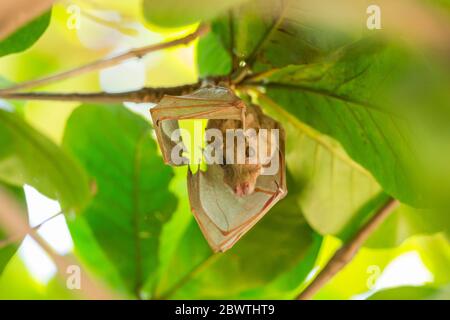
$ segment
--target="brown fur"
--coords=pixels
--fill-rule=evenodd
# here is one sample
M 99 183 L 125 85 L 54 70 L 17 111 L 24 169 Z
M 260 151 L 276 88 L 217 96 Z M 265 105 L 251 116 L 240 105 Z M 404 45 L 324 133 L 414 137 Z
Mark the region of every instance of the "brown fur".
M 237 196 L 242 196 L 250 194 L 254 191 L 257 179 L 261 173 L 262 164 L 226 164 L 225 158 L 222 167 L 224 171 L 224 181 L 233 191 Z M 281 129 L 277 122 L 263 113 L 259 106 L 254 105 L 250 105 L 246 107 L 245 125 L 245 129 L 254 128 L 258 134 L 260 128 L 269 129 Z M 218 129 L 222 132 L 224 139 L 224 156 L 226 148 L 225 135 L 227 129 L 242 129 L 242 121 L 238 120 L 218 120 L 214 119 L 208 121 L 207 129 L 212 128 Z M 249 156 L 248 152 L 255 152 L 250 150 L 246 141 L 246 156 Z

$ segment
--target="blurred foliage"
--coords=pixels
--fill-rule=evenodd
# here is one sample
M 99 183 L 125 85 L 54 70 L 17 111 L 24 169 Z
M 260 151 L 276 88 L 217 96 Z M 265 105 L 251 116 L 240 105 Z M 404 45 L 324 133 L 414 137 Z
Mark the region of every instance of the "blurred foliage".
M 322 234 L 328 234 L 344 236 L 348 229 L 355 230 L 354 221 L 369 216 L 377 206 L 386 201 L 386 196 L 381 193 L 381 189 L 370 173 L 349 158 L 339 143 L 301 122 L 272 101 L 262 97 L 258 100 L 268 113 L 282 122 L 286 131 L 287 138 L 286 155 L 286 160 L 295 180 L 295 184 L 301 186 L 301 193 L 297 200 L 300 205 L 309 224 L 316 230 Z
M 365 244 L 367 247 L 394 247 L 401 244 L 412 235 L 421 234 L 434 234 L 442 231 L 448 238 L 450 234 L 450 225 L 448 219 L 448 213 L 436 210 L 425 210 L 417 209 L 406 205 L 402 205 L 394 211 L 385 221 L 371 236 Z
M 165 27 L 180 27 L 195 23 L 201 20 L 208 20 L 233 7 L 249 0 L 234 0 L 215 2 L 204 0 L 194 0 L 187 2 L 176 0 L 157 1 L 153 0 L 143 0 L 143 7 L 144 15 L 150 23 Z
M 448 244 L 448 239 L 441 234 L 436 234 L 431 236 L 415 236 L 411 237 L 399 246 L 391 248 L 362 248 L 356 257 L 326 285 L 322 289 L 315 297 L 315 299 L 349 299 L 356 298 L 361 294 L 370 295 L 374 293 L 372 290 L 377 288 L 377 283 L 383 275 L 390 263 L 404 255 L 410 253 L 417 253 L 427 271 L 431 273 L 433 277 L 423 286 L 438 288 L 444 288 L 450 281 L 450 275 L 448 272 L 448 267 L 450 263 L 450 247 Z M 334 252 L 340 246 L 341 242 L 335 238 L 326 236 L 317 264 L 322 267 Z M 408 268 L 403 265 L 404 270 L 401 270 L 402 274 L 407 274 L 411 272 Z M 401 279 L 401 274 L 396 273 L 395 276 Z M 412 269 L 418 266 L 411 266 Z
M 5 246 L 0 248 L 0 277 L 8 262 L 12 257 L 15 253 L 19 246 L 19 244 L 22 239 L 15 243 L 11 243 Z M 14 197 L 23 208 L 26 213 L 26 201 L 24 192 L 22 188 L 15 187 L 4 183 L 0 181 L 0 190 L 4 190 Z M 12 236 L 6 232 L 8 230 L 4 230 L 0 225 L 0 241 L 7 241 Z
M 73 3 L 56 4 L 50 13 L 31 22 L 0 43 L 0 55 L 11 54 L 0 59 L 1 88 L 10 85 L 4 78 L 17 83 L 78 66 L 134 48 L 179 37 L 190 32 L 201 22 L 210 22 L 211 32 L 191 45 L 159 52 L 97 72 L 86 74 L 39 88 L 46 91 L 125 91 L 147 86 L 174 86 L 196 81 L 198 77 L 218 76 L 245 77 L 237 93 L 261 105 L 264 111 L 282 123 L 287 133 L 288 196 L 274 207 L 260 222 L 229 251 L 223 254 L 212 254 L 190 211 L 186 187 L 186 168 L 171 168 L 163 164 L 149 123 L 148 104 L 94 105 L 75 102 L 0 101 L 0 181 L 11 183 L 20 194 L 24 183 L 59 201 L 64 209 L 74 209 L 79 214 L 67 216 L 76 256 L 90 275 L 126 298 L 150 298 L 209 299 L 234 298 L 291 299 L 299 293 L 342 243 L 346 241 L 392 196 L 403 202 L 370 238 L 357 256 L 318 293 L 315 299 L 351 299 L 362 295 L 371 299 L 448 299 L 450 259 L 448 207 L 450 142 L 449 66 L 442 54 L 387 30 L 369 32 L 365 27 L 322 25 L 305 13 L 304 1 L 238 0 L 225 2 L 168 0 L 164 1 L 77 0 L 72 2 L 81 8 L 80 29 L 69 28 L 67 6 Z M 0 298 L 23 299 L 79 298 L 56 278 L 43 285 L 30 275 L 13 246 L 0 249 Z M 423 285 L 372 290 L 368 284 L 371 265 L 384 271 L 395 258 L 415 251 L 433 278 Z M 447 1 L 427 1 L 430 6 L 447 14 Z M 334 7 L 336 16 L 345 14 Z
M 406 286 L 386 290 L 376 293 L 368 298 L 371 300 L 450 300 L 450 292 L 449 288 L 437 289 L 432 287 L 424 286 L 419 287 L 411 286 Z
M 76 291 L 70 291 L 62 284 L 58 278 L 52 278 L 49 282 L 44 284 L 36 281 L 28 271 L 19 256 L 17 255 L 12 258 L 0 279 L 0 288 L 5 289 L 0 291 L 0 300 L 4 300 L 23 299 L 28 300 L 32 299 L 41 300 L 48 300 L 77 299 L 81 298 L 76 293 Z
M 45 31 L 49 24 L 51 17 L 51 10 L 50 12 L 45 13 L 23 27 L 20 28 L 6 38 L 0 41 L 0 57 L 10 54 L 20 52 L 25 50 L 34 44 Z
M 371 172 L 386 191 L 406 203 L 419 204 L 421 193 L 415 188 L 414 171 L 410 162 L 415 157 L 411 152 L 410 142 L 400 130 L 402 122 L 392 114 L 395 110 L 384 111 L 379 109 L 371 88 L 379 88 L 382 83 L 387 85 L 386 75 L 398 62 L 389 52 L 385 59 L 383 54 L 377 54 L 381 44 L 367 44 L 363 40 L 343 49 L 341 58 L 327 66 L 319 65 L 317 70 L 304 70 L 304 66 L 283 69 L 271 75 L 267 80 L 267 95 L 302 121 L 339 140 L 350 156 Z M 315 79 L 305 79 L 305 74 L 312 74 Z
M 7 101 L 5 100 L 0 100 L 0 108 L 10 111 L 14 111 L 17 115 L 23 116 L 24 114 L 24 109 L 25 103 L 24 101 L 16 100 L 11 100 Z M 10 86 L 13 84 L 11 82 L 1 77 L 0 78 L 0 88 Z
M 63 142 L 63 146 L 79 159 L 91 176 L 95 179 L 96 193 L 88 208 L 84 210 L 83 217 L 91 229 L 100 246 L 118 271 L 128 290 L 137 294 L 144 283 L 153 276 L 157 266 L 157 254 L 160 234 L 162 225 L 169 220 L 176 205 L 176 198 L 166 189 L 172 176 L 171 168 L 164 165 L 156 152 L 156 143 L 151 137 L 151 127 L 143 119 L 120 106 L 83 105 L 74 111 L 68 121 Z M 79 242 L 77 248 L 79 252 L 86 250 L 85 255 L 89 255 L 90 244 Z M 101 120 L 101 126 L 96 124 Z
M 27 184 L 34 187 L 42 193 L 61 202 L 61 206 L 68 211 L 72 209 L 81 210 L 89 198 L 89 189 L 87 176 L 77 162 L 49 140 L 31 127 L 22 119 L 10 111 L 0 110 L 0 150 L 0 179 L 14 185 L 21 186 Z

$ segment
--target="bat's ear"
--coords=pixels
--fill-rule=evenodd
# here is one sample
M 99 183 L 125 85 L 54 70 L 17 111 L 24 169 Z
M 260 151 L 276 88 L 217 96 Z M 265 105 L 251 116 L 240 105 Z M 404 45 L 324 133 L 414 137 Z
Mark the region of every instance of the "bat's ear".
M 226 119 L 241 120 L 243 113 L 245 116 L 245 105 L 234 93 L 231 89 L 225 87 L 209 86 L 200 89 L 188 95 L 182 96 L 170 96 L 166 95 L 155 107 L 150 110 L 154 127 L 163 158 L 165 163 L 175 166 L 184 165 L 190 163 L 187 158 L 182 157 L 182 153 L 187 150 L 181 140 L 181 134 L 179 129 L 178 120 L 187 119 Z

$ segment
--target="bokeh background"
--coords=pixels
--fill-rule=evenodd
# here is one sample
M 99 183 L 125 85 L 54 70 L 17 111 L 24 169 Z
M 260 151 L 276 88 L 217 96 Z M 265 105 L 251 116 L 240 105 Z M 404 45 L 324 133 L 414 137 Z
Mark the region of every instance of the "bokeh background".
M 327 165 L 332 157 L 324 151 L 315 184 L 306 191 L 319 193 L 320 205 L 310 193 L 303 197 L 302 208 L 309 212 L 303 218 L 298 202 L 280 204 L 263 226 L 243 239 L 247 242 L 222 258 L 211 254 L 190 213 L 186 187 L 186 168 L 175 168 L 167 189 L 178 198 L 174 212 L 159 233 L 158 266 L 141 298 L 153 298 L 156 291 L 170 292 L 169 298 L 291 298 L 300 292 L 342 243 L 343 222 L 336 217 L 335 212 L 348 208 L 335 202 L 342 190 L 348 190 L 341 181 L 327 184 Z M 438 227 L 427 225 L 429 217 L 406 205 L 402 205 L 371 238 L 349 265 L 337 275 L 316 295 L 316 299 L 414 298 L 448 298 L 450 279 L 450 248 L 445 226 L 450 224 L 448 212 L 440 213 Z M 150 22 L 144 17 L 141 1 L 101 0 L 60 1 L 53 6 L 50 25 L 41 38 L 30 48 L 23 52 L 2 57 L 0 61 L 0 75 L 10 83 L 18 83 L 82 65 L 95 60 L 119 54 L 134 48 L 173 39 L 194 31 L 198 22 L 170 29 Z M 46 86 L 41 90 L 57 92 L 90 92 L 94 91 L 117 92 L 136 90 L 145 86 L 164 87 L 196 82 L 201 71 L 198 66 L 198 40 L 188 45 L 151 53 L 141 59 L 131 59 L 118 65 Z M 46 223 L 37 231 L 59 255 L 76 255 L 90 276 L 105 284 L 113 292 L 125 298 L 136 298 L 129 291 L 123 273 L 117 271 L 115 261 L 106 256 L 85 221 L 69 212 Z M 55 264 L 28 235 L 0 275 L 0 299 L 82 299 L 77 290 L 69 290 L 57 275 Z M 15 104 L 27 123 L 56 144 L 62 144 L 67 122 L 73 111 L 81 105 L 77 102 L 26 101 Z M 426 32 L 426 21 L 417 20 L 415 30 L 408 21 L 399 24 L 391 36 L 405 38 L 408 51 L 423 50 L 440 61 L 448 62 L 448 52 L 441 35 L 431 29 Z M 30 226 L 38 224 L 61 210 L 59 203 L 46 197 L 30 186 L 24 186 Z M 295 124 L 285 121 L 290 147 L 287 162 L 299 163 L 305 160 L 296 160 L 297 153 L 313 153 L 314 141 L 305 141 L 296 147 L 301 135 L 295 130 Z M 345 177 L 348 156 L 336 140 L 320 134 L 321 141 L 341 154 L 340 177 Z M 150 124 L 151 120 L 148 111 L 152 104 L 123 103 L 123 107 Z M 356 177 L 369 194 L 376 195 L 380 188 L 373 178 Z M 432 2 L 432 8 L 447 20 L 450 6 L 448 1 Z M 327 17 L 325 24 L 342 24 L 342 17 Z M 304 175 L 292 183 L 293 195 L 302 180 L 312 177 Z M 292 174 L 299 176 L 304 167 L 292 165 Z M 73 240 L 67 224 L 69 220 L 78 236 Z M 79 8 L 81 13 L 77 21 L 73 20 L 73 8 Z M 350 12 L 343 26 L 352 28 Z M 329 213 L 324 216 L 313 215 L 316 209 Z M 267 241 L 266 250 L 247 244 L 253 242 L 265 247 Z M 444 175 L 448 174 L 447 163 L 443 162 Z M 278 111 L 268 108 L 267 113 L 276 115 Z M 439 92 L 448 91 L 448 86 L 442 85 Z M 0 99 L 0 107 L 11 103 Z M 283 225 L 291 225 L 291 229 L 284 232 Z M 440 69 L 448 81 L 446 69 Z M 298 255 L 291 256 L 298 246 Z M 194 267 L 203 261 L 200 270 Z M 103 126 L 100 117 L 97 126 Z M 284 211 L 278 218 L 272 216 Z M 285 233 L 284 239 L 276 238 Z M 252 256 L 253 264 L 247 263 Z M 441 148 L 442 153 L 449 151 Z

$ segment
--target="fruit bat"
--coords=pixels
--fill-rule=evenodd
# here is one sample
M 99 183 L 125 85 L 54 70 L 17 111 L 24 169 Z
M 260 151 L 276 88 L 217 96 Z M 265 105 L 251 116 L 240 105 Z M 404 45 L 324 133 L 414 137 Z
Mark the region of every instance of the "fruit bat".
M 174 161 L 174 150 L 180 144 L 173 137 L 174 132 L 179 129 L 178 120 L 189 119 L 208 119 L 207 129 L 214 129 L 225 137 L 220 141 L 221 153 L 215 150 L 214 154 L 216 162 L 209 163 L 206 171 L 198 170 L 194 175 L 189 167 L 187 179 L 189 199 L 192 212 L 209 244 L 214 251 L 225 251 L 230 248 L 253 226 L 261 219 L 270 208 L 287 194 L 285 171 L 284 146 L 285 137 L 283 128 L 278 122 L 264 114 L 258 106 L 246 104 L 228 88 L 215 86 L 207 86 L 185 96 L 164 96 L 156 106 L 150 110 L 158 142 L 165 163 L 171 165 L 186 165 L 187 161 Z M 260 135 L 243 136 L 244 162 L 235 161 L 238 156 L 236 139 L 239 139 L 239 134 L 228 139 L 227 131 L 242 133 L 249 131 Z M 276 144 L 267 143 L 267 148 L 259 149 L 265 142 L 272 142 L 275 136 L 267 135 L 268 130 L 279 132 Z M 270 170 L 268 164 L 277 163 L 276 171 Z

